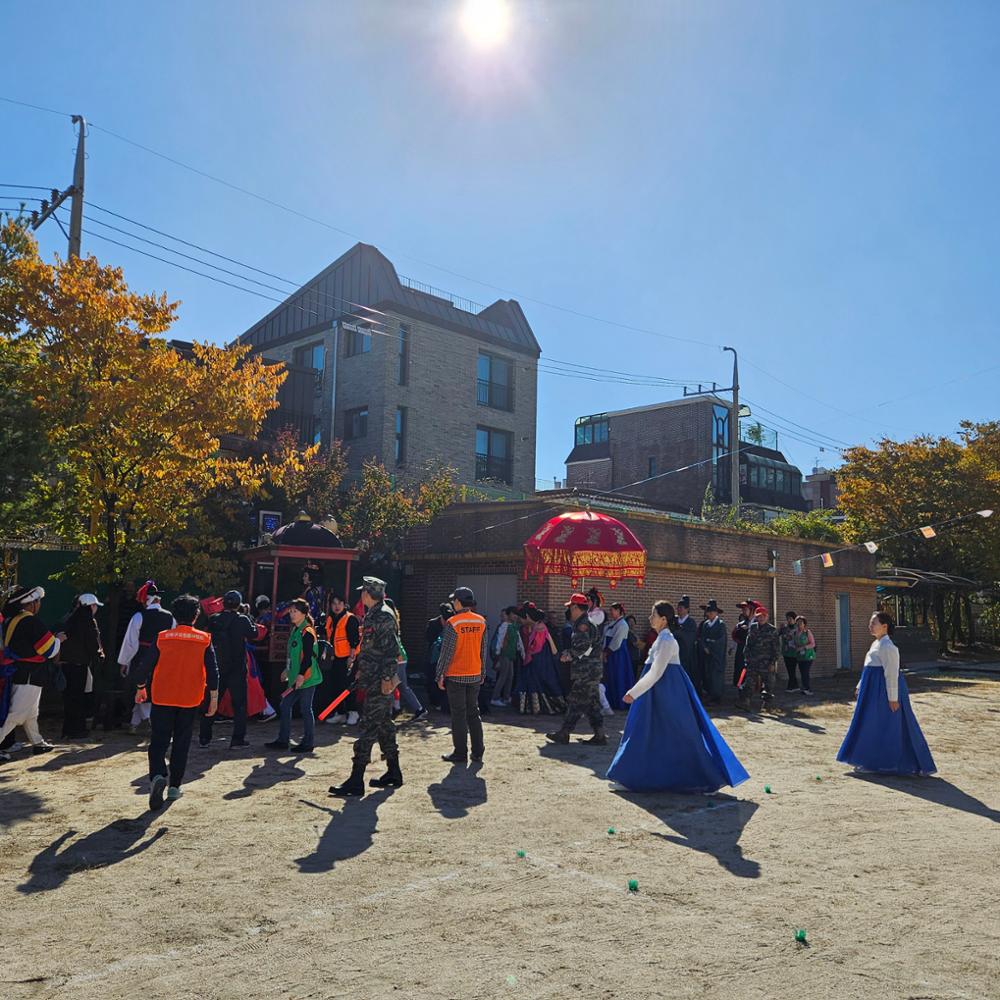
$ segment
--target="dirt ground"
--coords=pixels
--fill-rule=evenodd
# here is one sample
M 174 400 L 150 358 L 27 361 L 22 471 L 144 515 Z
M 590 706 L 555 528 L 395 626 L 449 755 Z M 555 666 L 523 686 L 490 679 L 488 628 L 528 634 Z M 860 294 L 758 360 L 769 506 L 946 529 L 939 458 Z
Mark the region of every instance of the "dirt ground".
M 615 747 L 549 746 L 542 735 L 552 720 L 493 715 L 487 725 L 487 759 L 481 769 L 451 768 L 439 758 L 451 745 L 441 716 L 400 733 L 405 786 L 345 802 L 328 797 L 326 786 L 347 776 L 352 738 L 342 727 L 323 726 L 316 756 L 278 758 L 229 751 L 225 732 L 210 750 L 193 749 L 186 796 L 156 815 L 145 811 L 145 744 L 125 734 L 36 758 L 19 759 L 0 768 L 0 889 L 6 933 L 0 968 L 0 997 L 203 1000 L 262 998 L 690 998 L 979 1000 L 1000 995 L 998 894 L 1000 682 L 981 678 L 911 678 L 914 705 L 938 764 L 938 778 L 874 779 L 853 776 L 834 759 L 849 719 L 851 682 L 817 684 L 818 699 L 762 719 L 722 711 L 717 724 L 752 775 L 736 792 L 708 797 L 615 793 L 602 777 Z M 249 733 L 256 746 L 273 737 L 274 725 L 255 724 Z M 797 928 L 807 930 L 806 946 L 793 939 Z

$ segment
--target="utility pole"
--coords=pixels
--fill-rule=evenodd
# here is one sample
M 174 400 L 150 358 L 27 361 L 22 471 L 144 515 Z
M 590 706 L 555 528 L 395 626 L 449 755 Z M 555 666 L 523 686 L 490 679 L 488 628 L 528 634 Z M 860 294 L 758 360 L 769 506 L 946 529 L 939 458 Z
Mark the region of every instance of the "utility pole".
M 72 200 L 69 239 L 69 254 L 71 258 L 80 256 L 83 212 L 85 163 L 85 146 L 86 122 L 82 115 L 74 115 L 71 121 L 79 126 L 79 133 L 74 168 L 72 190 Z
M 47 198 L 41 202 L 40 211 L 32 211 L 30 227 L 34 232 L 49 218 L 53 216 L 67 198 L 72 198 L 68 251 L 69 258 L 80 257 L 82 229 L 85 167 L 85 145 L 86 123 L 82 115 L 73 115 L 72 122 L 79 125 L 79 132 L 73 176 L 73 183 L 63 191 L 52 189 L 50 202 Z
M 732 395 L 733 397 L 730 421 L 731 503 L 738 517 L 740 506 L 740 483 L 739 472 L 740 416 L 738 368 L 738 358 L 736 350 L 731 347 L 724 347 L 722 350 L 732 352 L 734 357 L 733 368 Z

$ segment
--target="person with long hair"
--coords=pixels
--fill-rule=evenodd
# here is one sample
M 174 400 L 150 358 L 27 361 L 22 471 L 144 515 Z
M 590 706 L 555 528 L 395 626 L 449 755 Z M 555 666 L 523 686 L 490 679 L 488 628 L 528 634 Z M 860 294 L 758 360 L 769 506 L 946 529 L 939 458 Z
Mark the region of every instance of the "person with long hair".
M 269 749 L 284 750 L 291 749 L 297 753 L 312 753 L 315 747 L 313 703 L 316 688 L 322 681 L 322 673 L 319 664 L 318 640 L 308 602 L 302 598 L 297 598 L 289 605 L 288 614 L 293 627 L 289 636 L 287 665 L 281 679 L 288 685 L 287 694 L 283 695 L 280 706 L 280 727 L 277 739 L 266 744 Z M 290 746 L 292 714 L 295 703 L 299 704 L 304 734 L 300 743 Z
M 658 601 L 649 615 L 650 625 L 657 633 L 640 680 L 626 694 L 624 700 L 630 707 L 620 744 L 606 776 L 633 791 L 713 792 L 726 785 L 736 786 L 749 778 L 748 774 L 707 715 L 690 679 L 681 664 L 678 644 L 669 626 L 675 611 L 668 601 Z
M 937 769 L 925 739 L 911 707 L 906 681 L 900 670 L 899 650 L 893 642 L 894 620 L 886 612 L 877 612 L 870 618 L 869 631 L 874 638 L 865 659 L 863 671 L 858 685 L 855 711 L 848 731 L 837 755 L 837 761 L 854 765 L 856 771 L 897 774 L 932 774 Z
M 811 668 L 815 655 L 816 643 L 805 616 L 800 615 L 795 618 L 795 631 L 794 636 L 797 664 L 801 680 L 801 690 L 803 695 L 809 696 L 813 694 L 811 687 Z
M 529 623 L 524 644 L 524 657 L 514 690 L 513 700 L 521 714 L 562 714 L 565 710 L 565 702 L 555 660 L 557 653 L 557 646 L 547 625 L 545 612 L 533 605 L 524 610 Z
M 103 605 L 94 594 L 85 593 L 77 597 L 73 609 L 63 625 L 62 632 L 65 637 L 62 642 L 60 661 L 66 680 L 66 688 L 63 694 L 63 723 L 62 736 L 66 739 L 82 739 L 88 736 L 86 721 L 88 717 L 88 690 L 93 688 L 93 679 L 103 665 L 104 655 L 100 633 L 96 620 L 97 609 Z

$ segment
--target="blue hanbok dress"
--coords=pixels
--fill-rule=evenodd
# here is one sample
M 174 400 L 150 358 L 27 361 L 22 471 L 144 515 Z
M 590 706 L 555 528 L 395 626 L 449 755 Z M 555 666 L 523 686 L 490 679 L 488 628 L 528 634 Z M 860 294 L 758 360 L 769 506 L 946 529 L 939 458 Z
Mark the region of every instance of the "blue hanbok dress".
M 622 699 L 636 681 L 627 643 L 628 623 L 623 617 L 607 626 L 604 639 L 604 647 L 608 652 L 608 657 L 605 663 L 604 678 L 607 699 L 612 709 L 619 710 L 627 708 Z M 613 643 L 618 642 L 617 649 L 612 649 Z
M 937 771 L 932 756 L 910 704 L 907 684 L 899 669 L 899 650 L 887 635 L 872 643 L 865 660 L 852 721 L 836 759 L 866 771 L 896 774 L 930 774 Z M 889 701 L 899 701 L 899 708 L 894 713 L 889 706 Z
M 513 702 L 521 714 L 562 714 L 566 707 L 555 659 L 549 645 L 547 630 L 531 631 L 524 645 L 530 658 L 519 670 L 512 697 Z
M 669 629 L 663 629 L 652 646 L 641 677 L 629 692 L 635 700 L 630 707 L 620 745 L 607 773 L 608 778 L 634 791 L 713 792 L 726 785 L 735 787 L 748 779 L 748 774 L 705 712 L 692 684 L 680 663 L 678 644 Z

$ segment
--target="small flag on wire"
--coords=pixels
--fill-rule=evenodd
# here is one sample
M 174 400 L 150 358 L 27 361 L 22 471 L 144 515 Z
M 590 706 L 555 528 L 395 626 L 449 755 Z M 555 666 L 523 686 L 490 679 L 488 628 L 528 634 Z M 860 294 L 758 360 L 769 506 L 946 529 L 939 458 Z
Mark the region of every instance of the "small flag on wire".
M 926 539 L 930 539 L 936 536 L 936 530 L 931 526 L 924 526 L 919 529 L 922 536 Z
M 989 508 L 985 510 L 977 511 L 978 515 L 984 518 L 989 518 L 995 512 Z
M 826 568 L 831 568 L 833 565 L 833 558 L 830 552 L 822 553 L 821 557 L 822 565 Z
M 794 560 L 792 566 L 794 575 L 802 575 L 803 571 L 802 562 L 801 560 Z
M 871 554 L 877 553 L 879 547 L 877 543 L 870 541 L 863 543 L 865 549 Z

